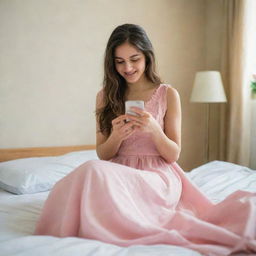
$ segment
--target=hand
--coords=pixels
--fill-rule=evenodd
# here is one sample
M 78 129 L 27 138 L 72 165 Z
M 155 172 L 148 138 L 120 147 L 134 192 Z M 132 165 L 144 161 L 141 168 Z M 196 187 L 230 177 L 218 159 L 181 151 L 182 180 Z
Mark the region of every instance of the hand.
M 135 130 L 137 130 L 153 134 L 154 135 L 160 129 L 162 130 L 159 124 L 152 115 L 148 112 L 139 108 L 135 107 L 131 107 L 131 110 L 137 114 L 139 116 L 132 115 L 128 115 L 127 113 L 127 117 L 133 122 L 133 125 L 135 125 Z
M 111 136 L 113 136 L 121 141 L 125 140 L 135 132 L 134 126 L 134 122 L 132 121 L 127 122 L 126 120 L 128 119 L 128 115 L 121 115 L 116 118 L 112 120 L 112 131 Z

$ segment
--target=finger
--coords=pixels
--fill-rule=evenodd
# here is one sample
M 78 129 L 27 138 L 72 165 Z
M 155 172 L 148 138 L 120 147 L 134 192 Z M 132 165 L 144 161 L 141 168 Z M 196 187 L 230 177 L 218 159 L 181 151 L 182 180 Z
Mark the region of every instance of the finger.
M 122 114 L 124 115 L 120 115 L 119 117 L 121 121 L 123 121 L 127 118 L 126 115 L 127 114 Z
M 131 110 L 137 114 L 141 116 L 149 116 L 148 112 L 145 112 L 147 111 L 140 109 L 142 108 L 135 107 L 131 107 Z
M 122 125 L 120 121 L 112 121 L 112 127 L 115 128 L 121 127 L 121 125 Z
M 118 117 L 112 120 L 112 123 L 118 123 L 122 121 L 122 116 L 118 116 Z
M 133 124 L 136 124 L 145 125 L 147 121 L 148 117 L 141 116 L 141 117 L 130 115 L 128 115 L 129 120 L 133 122 Z
M 129 131 L 133 131 L 134 127 L 134 121 L 130 121 L 124 125 L 120 130 L 120 131 L 125 133 Z
M 124 122 L 126 118 L 126 116 L 124 115 L 120 115 L 122 116 L 119 116 L 116 118 L 112 120 L 112 125 L 121 124 L 119 123 L 124 123 Z
M 131 111 L 139 115 L 142 115 L 143 114 L 143 110 L 137 107 L 131 107 L 131 109 L 130 107 Z
M 125 132 L 133 130 L 133 123 L 131 122 L 126 123 L 121 129 L 120 128 L 121 132 Z
M 123 139 L 126 139 L 130 137 L 130 136 L 137 130 L 133 128 L 131 129 L 126 131 L 124 135 Z
M 136 122 L 135 120 L 134 125 L 135 126 L 140 128 L 145 126 L 146 125 L 142 122 Z
M 126 119 L 130 121 L 133 120 L 138 121 L 139 120 L 139 116 L 132 115 L 130 114 L 126 114 Z

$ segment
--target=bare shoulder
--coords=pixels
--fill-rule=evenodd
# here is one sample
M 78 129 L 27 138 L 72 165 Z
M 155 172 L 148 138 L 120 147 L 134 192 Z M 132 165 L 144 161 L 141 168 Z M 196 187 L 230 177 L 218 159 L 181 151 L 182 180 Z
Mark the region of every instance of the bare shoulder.
M 180 97 L 178 92 L 177 89 L 173 88 L 175 87 L 169 86 L 168 85 L 167 92 L 167 103 L 170 104 L 177 104 L 178 102 L 178 105 L 180 101 Z
M 96 96 L 96 107 L 99 108 L 103 107 L 104 103 L 104 93 L 102 88 L 100 91 L 99 90 Z
M 167 137 L 174 141 L 180 148 L 181 142 L 181 121 L 182 117 L 181 108 L 180 97 L 178 91 L 174 87 L 170 86 L 168 86 L 166 95 L 167 101 L 167 108 L 164 121 L 164 127 L 165 133 Z
M 103 89 L 102 89 L 98 91 L 96 97 L 97 101 L 99 99 L 103 99 L 103 93 L 104 95 Z

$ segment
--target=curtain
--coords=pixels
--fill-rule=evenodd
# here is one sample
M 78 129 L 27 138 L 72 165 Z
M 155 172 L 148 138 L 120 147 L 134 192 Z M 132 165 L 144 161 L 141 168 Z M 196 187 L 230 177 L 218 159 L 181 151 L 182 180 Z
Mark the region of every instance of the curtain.
M 249 167 L 250 155 L 250 123 L 251 119 L 250 98 L 250 81 L 253 70 L 252 59 L 256 57 L 255 51 L 256 39 L 256 0 L 223 0 L 224 20 L 223 43 L 221 61 L 221 72 L 229 103 L 221 106 L 221 119 L 219 151 L 220 155 L 220 159 Z

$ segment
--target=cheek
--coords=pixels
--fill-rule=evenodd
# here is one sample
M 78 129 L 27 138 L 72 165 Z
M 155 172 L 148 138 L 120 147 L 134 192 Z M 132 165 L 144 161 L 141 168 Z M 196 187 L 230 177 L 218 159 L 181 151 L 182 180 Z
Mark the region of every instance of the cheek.
M 138 65 L 138 68 L 142 71 L 144 71 L 146 66 L 144 60 L 142 63 L 141 61 Z
M 121 73 L 121 69 L 119 65 L 115 65 L 115 67 L 116 71 L 120 74 Z

